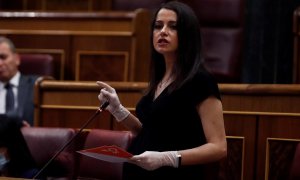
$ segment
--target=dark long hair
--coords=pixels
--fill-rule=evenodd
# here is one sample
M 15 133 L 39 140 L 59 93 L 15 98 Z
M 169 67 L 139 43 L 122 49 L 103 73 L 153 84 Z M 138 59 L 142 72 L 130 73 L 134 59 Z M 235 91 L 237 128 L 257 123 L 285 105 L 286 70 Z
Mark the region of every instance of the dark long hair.
M 201 51 L 201 39 L 200 26 L 197 17 L 194 12 L 190 7 L 183 3 L 175 1 L 173 1 L 163 4 L 158 8 L 154 14 L 151 26 L 151 45 L 152 57 L 150 69 L 150 81 L 148 89 L 148 93 L 154 94 L 156 88 L 158 84 L 162 79 L 165 72 L 165 64 L 163 55 L 159 53 L 154 49 L 153 41 L 153 32 L 156 19 L 158 12 L 162 9 L 168 9 L 174 11 L 177 15 L 177 30 L 178 40 L 177 59 L 174 65 L 173 72 L 175 79 L 171 86 L 170 90 L 172 91 L 182 86 L 186 82 L 192 78 L 197 72 L 201 71 L 205 71 L 202 58 Z

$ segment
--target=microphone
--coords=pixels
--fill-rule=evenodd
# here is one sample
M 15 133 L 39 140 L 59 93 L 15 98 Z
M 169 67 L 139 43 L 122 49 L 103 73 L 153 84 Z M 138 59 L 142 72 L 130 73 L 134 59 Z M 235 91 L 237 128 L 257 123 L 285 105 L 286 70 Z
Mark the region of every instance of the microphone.
M 99 109 L 97 109 L 101 111 L 105 109 L 106 109 L 109 104 L 109 101 L 106 101 L 102 104 L 101 104 Z
M 67 146 L 71 144 L 71 143 L 83 130 L 93 119 L 109 105 L 109 101 L 105 101 L 104 103 L 100 105 L 100 106 L 94 114 L 89 118 L 75 135 L 68 141 L 67 142 L 64 146 L 62 146 L 60 150 L 56 152 L 56 154 L 41 168 L 33 178 L 34 179 L 38 178 L 41 174 L 49 165 Z

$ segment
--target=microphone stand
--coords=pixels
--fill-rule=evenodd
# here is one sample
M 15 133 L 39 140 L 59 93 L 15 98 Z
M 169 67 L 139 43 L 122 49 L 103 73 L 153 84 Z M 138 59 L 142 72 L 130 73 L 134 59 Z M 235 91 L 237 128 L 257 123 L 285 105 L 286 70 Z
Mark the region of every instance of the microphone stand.
M 34 179 L 38 178 L 38 177 L 58 155 L 77 137 L 90 122 L 101 112 L 109 105 L 109 102 L 107 101 L 103 103 L 97 110 L 94 114 L 94 115 L 90 117 L 75 135 L 68 141 L 67 142 L 64 146 L 62 146 L 60 150 L 56 152 L 56 154 L 43 166 L 33 178 Z

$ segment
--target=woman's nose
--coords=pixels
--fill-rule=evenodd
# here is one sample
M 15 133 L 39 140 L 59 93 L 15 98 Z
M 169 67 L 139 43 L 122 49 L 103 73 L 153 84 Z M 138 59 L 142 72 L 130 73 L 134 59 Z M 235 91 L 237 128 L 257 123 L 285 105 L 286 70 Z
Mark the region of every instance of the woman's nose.
M 161 32 L 161 35 L 167 35 L 167 29 L 165 25 L 161 30 L 160 34 Z

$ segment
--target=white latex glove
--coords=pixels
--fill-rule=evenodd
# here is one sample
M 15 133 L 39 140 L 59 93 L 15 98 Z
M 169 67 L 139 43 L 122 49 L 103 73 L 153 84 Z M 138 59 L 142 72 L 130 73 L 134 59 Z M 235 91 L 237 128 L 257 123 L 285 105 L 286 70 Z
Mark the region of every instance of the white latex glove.
M 125 119 L 130 113 L 126 108 L 121 105 L 120 101 L 116 92 L 114 88 L 103 82 L 97 81 L 97 83 L 102 89 L 101 88 L 100 93 L 98 96 L 99 101 L 102 103 L 106 102 L 107 100 L 109 103 L 109 104 L 105 109 L 109 111 L 116 119 L 119 122 Z
M 129 162 L 137 165 L 147 170 L 154 170 L 164 166 L 178 167 L 178 161 L 177 157 L 178 153 L 177 151 L 167 151 L 163 152 L 151 151 L 145 151 L 145 152 L 139 155 L 136 155 L 131 158 Z

